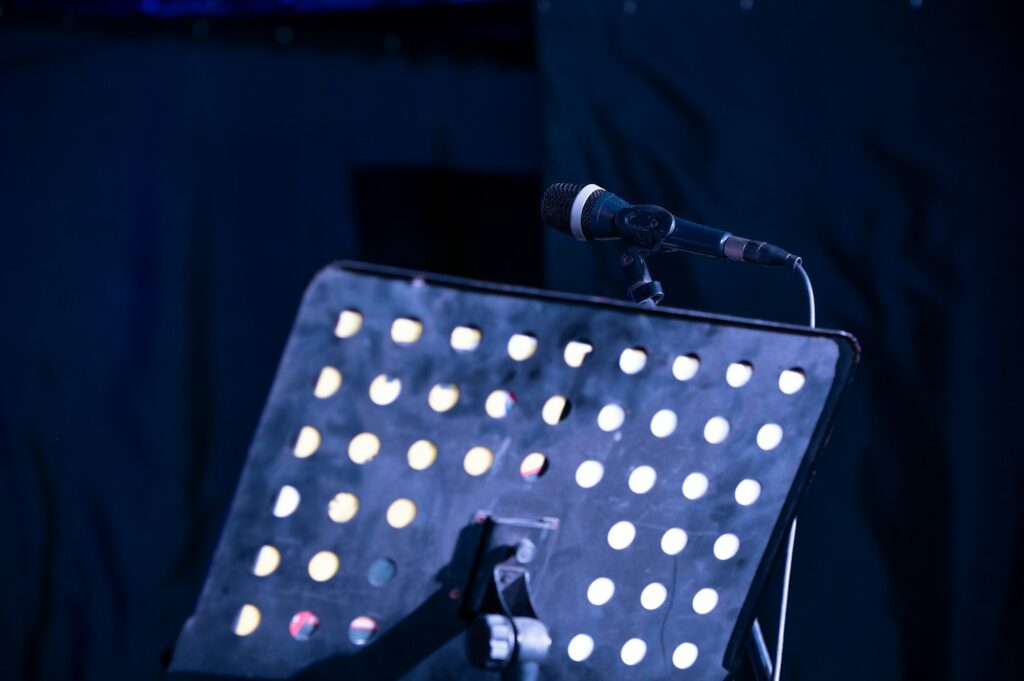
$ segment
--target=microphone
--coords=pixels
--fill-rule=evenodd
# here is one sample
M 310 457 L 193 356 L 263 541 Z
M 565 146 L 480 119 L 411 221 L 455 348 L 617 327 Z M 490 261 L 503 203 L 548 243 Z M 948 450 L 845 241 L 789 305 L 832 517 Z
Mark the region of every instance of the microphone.
M 581 241 L 622 239 L 632 246 L 651 252 L 684 252 L 772 267 L 795 269 L 801 264 L 801 258 L 771 244 L 735 236 L 728 232 L 676 217 L 664 208 L 652 205 L 634 205 L 594 184 L 555 183 L 544 192 L 541 204 L 541 213 L 544 223 Z

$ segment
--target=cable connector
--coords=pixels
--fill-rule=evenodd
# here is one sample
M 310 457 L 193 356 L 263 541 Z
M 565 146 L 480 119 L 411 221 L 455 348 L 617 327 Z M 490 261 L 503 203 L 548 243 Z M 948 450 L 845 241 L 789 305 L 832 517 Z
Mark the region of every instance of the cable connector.
M 782 267 L 794 270 L 803 262 L 801 258 L 777 246 L 766 242 L 747 239 L 730 235 L 723 241 L 723 253 L 727 259 L 770 267 Z

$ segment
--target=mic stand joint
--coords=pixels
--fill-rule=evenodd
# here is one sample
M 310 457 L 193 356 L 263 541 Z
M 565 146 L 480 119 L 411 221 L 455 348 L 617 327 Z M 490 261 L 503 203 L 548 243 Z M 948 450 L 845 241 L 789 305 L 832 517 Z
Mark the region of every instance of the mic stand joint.
M 661 301 L 664 296 L 662 285 L 657 281 L 653 280 L 644 258 L 645 252 L 635 246 L 629 246 L 619 260 L 627 280 L 627 293 L 632 302 L 649 307 L 654 307 Z

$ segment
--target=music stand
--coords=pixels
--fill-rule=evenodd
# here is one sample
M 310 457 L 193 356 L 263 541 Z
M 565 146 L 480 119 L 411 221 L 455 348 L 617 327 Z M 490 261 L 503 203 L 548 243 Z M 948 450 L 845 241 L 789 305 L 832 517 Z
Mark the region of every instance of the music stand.
M 736 669 L 762 588 L 789 527 L 860 351 L 848 334 L 473 282 L 354 263 L 341 263 L 320 272 L 305 293 L 196 610 L 181 631 L 170 670 L 230 676 L 375 679 L 527 679 L 723 679 Z

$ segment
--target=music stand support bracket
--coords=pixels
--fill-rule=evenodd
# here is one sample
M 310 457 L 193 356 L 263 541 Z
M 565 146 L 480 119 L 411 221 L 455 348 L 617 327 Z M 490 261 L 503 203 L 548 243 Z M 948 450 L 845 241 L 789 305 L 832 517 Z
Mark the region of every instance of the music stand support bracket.
M 501 672 L 503 681 L 534 681 L 539 677 L 540 665 L 547 656 L 551 645 L 550 631 L 541 620 L 534 605 L 531 587 L 531 565 L 535 574 L 547 559 L 548 535 L 558 528 L 558 520 L 551 518 L 536 520 L 493 517 L 481 511 L 474 520 L 481 527 L 479 549 L 463 609 L 464 614 L 474 618 L 466 637 L 468 659 L 473 666 L 482 669 Z

